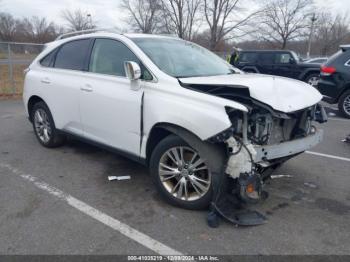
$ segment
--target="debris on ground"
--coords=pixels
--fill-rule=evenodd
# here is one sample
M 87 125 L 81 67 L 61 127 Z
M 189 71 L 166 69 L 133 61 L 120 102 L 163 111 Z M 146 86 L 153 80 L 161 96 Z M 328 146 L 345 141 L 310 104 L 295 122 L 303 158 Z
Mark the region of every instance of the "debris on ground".
M 317 188 L 317 185 L 314 184 L 310 182 L 306 182 L 305 181 L 304 186 L 315 189 Z
M 131 179 L 131 177 L 127 175 L 128 176 L 108 176 L 108 180 L 111 181 L 117 180 L 119 181 L 123 180 L 127 180 Z
M 273 179 L 286 178 L 293 178 L 293 176 L 291 175 L 272 175 L 270 176 L 272 180 Z

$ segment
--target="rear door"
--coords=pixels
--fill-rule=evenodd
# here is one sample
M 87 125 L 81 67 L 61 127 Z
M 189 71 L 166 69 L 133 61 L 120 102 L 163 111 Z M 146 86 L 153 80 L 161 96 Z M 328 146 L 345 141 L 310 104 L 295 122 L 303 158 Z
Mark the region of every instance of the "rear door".
M 264 53 L 259 53 L 257 65 L 258 67 L 259 73 L 273 75 L 274 73 L 274 59 L 275 61 L 274 53 L 266 52 L 262 52 Z
M 124 61 L 133 61 L 140 64 L 139 60 L 128 47 L 118 40 L 102 38 L 95 40 L 90 59 L 89 65 L 89 69 L 81 83 L 82 87 L 80 98 L 81 114 L 84 131 L 84 136 L 89 139 L 121 150 L 133 154 L 138 154 L 140 149 L 140 127 L 142 88 L 138 90 L 132 89 L 132 84 L 142 84 L 140 80 L 136 83 L 132 83 L 126 76 L 124 66 Z
M 40 78 L 40 83 L 42 87 L 42 95 L 49 107 L 54 119 L 56 127 L 77 135 L 83 135 L 79 109 L 79 99 L 81 80 L 84 76 L 84 65 L 89 54 L 88 50 L 91 43 L 91 39 L 82 39 L 65 43 L 41 61 L 42 71 Z

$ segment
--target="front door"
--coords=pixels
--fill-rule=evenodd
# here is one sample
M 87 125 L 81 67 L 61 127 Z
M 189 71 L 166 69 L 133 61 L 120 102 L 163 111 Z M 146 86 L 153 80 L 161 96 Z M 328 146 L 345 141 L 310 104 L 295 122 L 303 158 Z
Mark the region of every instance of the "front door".
M 113 147 L 132 154 L 138 154 L 140 149 L 140 127 L 142 88 L 136 91 L 131 88 L 131 82 L 126 76 L 124 68 L 124 61 L 131 61 L 141 63 L 134 54 L 122 43 L 116 40 L 108 39 L 96 39 L 93 47 L 89 65 L 89 69 L 84 79 L 81 84 L 80 106 L 84 135 L 88 139 Z M 139 85 L 143 82 L 138 80 Z

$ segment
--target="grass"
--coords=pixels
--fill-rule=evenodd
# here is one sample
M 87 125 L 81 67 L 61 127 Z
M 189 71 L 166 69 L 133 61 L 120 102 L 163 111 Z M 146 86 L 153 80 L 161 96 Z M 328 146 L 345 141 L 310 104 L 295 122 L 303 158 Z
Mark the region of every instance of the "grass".
M 26 65 L 13 65 L 13 83 L 10 79 L 9 73 L 9 69 L 8 65 L 0 65 L 0 98 L 3 97 L 19 96 L 23 93 L 24 75 L 23 70 L 28 66 Z

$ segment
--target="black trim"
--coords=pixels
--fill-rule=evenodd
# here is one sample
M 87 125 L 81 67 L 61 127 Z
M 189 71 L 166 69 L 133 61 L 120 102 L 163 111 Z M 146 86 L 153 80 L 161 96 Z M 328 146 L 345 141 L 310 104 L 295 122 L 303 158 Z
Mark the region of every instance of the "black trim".
M 96 38 L 91 38 L 91 40 L 89 44 L 88 53 L 86 57 L 84 62 L 84 66 L 83 71 L 89 72 L 90 68 L 90 65 L 92 53 Z
M 144 127 L 144 92 L 142 93 L 141 102 L 140 119 L 140 153 L 141 155 L 142 141 L 143 143 Z
M 136 155 L 130 152 L 106 145 L 78 135 L 70 133 L 70 132 L 63 130 L 56 130 L 60 133 L 67 136 L 85 143 L 95 146 L 110 152 L 113 153 L 123 156 L 129 159 L 139 163 L 145 166 L 147 162 L 145 158 L 142 158 L 138 155 Z

